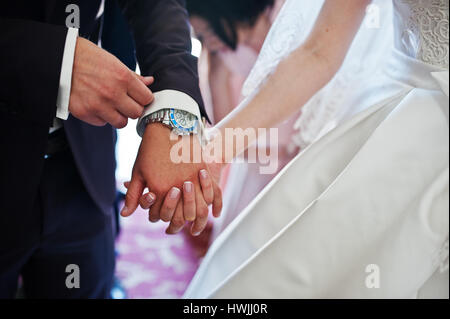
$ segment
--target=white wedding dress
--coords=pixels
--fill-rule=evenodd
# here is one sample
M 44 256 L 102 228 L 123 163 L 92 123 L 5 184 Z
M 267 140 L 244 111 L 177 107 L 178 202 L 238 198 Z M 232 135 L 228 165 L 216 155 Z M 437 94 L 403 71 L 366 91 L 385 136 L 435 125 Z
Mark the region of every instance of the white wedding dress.
M 384 34 L 393 44 L 386 47 L 382 36 L 375 40 L 365 38 L 372 30 L 361 30 L 341 71 L 329 85 L 308 103 L 297 125 L 300 129 L 297 141 L 309 146 L 285 167 L 282 171 L 214 242 L 185 294 L 189 298 L 448 298 L 449 174 L 449 110 L 448 94 L 449 23 L 449 0 L 393 0 L 393 34 Z M 245 88 L 247 95 L 256 90 L 283 57 L 299 45 L 314 21 L 303 17 L 317 16 L 318 7 L 301 5 L 304 1 L 288 0 L 275 23 Z M 339 90 L 341 79 L 348 79 L 353 84 Z M 360 64 L 356 70 L 350 65 L 357 60 Z M 370 55 L 371 63 L 360 62 Z M 352 69 L 358 81 L 353 82 Z M 380 51 L 363 50 L 371 47 Z

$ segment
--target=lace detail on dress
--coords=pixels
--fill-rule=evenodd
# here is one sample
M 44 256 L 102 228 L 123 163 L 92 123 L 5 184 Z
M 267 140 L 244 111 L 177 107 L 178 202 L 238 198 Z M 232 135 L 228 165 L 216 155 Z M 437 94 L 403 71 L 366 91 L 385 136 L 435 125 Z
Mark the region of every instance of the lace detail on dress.
M 402 44 L 408 55 L 416 58 L 429 64 L 441 67 L 447 69 L 449 68 L 449 0 L 401 0 L 401 2 L 407 5 L 409 10 L 407 17 L 402 16 L 405 29 L 402 35 Z
M 303 106 L 301 114 L 294 127 L 298 131 L 293 134 L 291 148 L 298 146 L 302 149 L 337 125 L 343 116 L 353 105 L 343 102 L 355 87 L 361 84 L 379 68 L 381 59 L 385 58 L 384 52 L 391 48 L 393 39 L 392 10 L 392 3 L 385 0 L 374 0 L 373 4 L 380 8 L 378 12 L 383 12 L 380 22 L 381 28 L 372 28 L 365 26 L 355 41 L 340 72 L 326 87 L 321 90 Z M 309 34 L 323 5 L 323 0 L 308 1 L 288 0 L 282 8 L 267 37 L 257 61 L 243 87 L 242 93 L 245 98 L 256 93 L 282 60 L 302 44 Z
M 242 91 L 243 96 L 246 97 L 252 94 L 262 85 L 269 75 L 273 73 L 282 59 L 288 55 L 301 44 L 307 34 L 305 34 L 305 28 L 304 19 L 299 1 L 293 0 L 288 0 L 283 7 L 273 25 L 265 41 L 258 59 L 244 85 Z
M 390 52 L 393 40 L 392 9 L 392 3 L 374 0 L 373 3 L 383 15 L 379 20 L 380 27 L 370 27 L 370 16 L 366 16 L 369 21 L 364 21 L 354 41 L 340 70 L 331 81 L 303 106 L 301 115 L 296 122 L 293 128 L 297 130 L 292 139 L 293 144 L 303 149 L 336 127 L 348 116 L 354 113 L 354 110 L 359 107 L 348 98 L 354 96 L 353 92 L 357 91 L 371 77 L 380 73 L 380 68 L 384 62 L 386 53 Z M 370 13 L 373 7 L 368 7 L 366 11 Z
M 351 71 L 343 73 L 336 77 L 327 85 L 326 89 L 319 91 L 314 98 L 304 105 L 302 109 L 302 113 L 294 125 L 294 129 L 299 130 L 293 135 L 292 142 L 301 149 L 303 149 L 329 131 L 338 125 L 339 114 L 346 110 L 340 108 L 342 102 L 349 93 L 350 88 L 357 82 L 357 77 L 359 82 L 361 79 L 355 75 L 362 73 L 360 66 L 355 65 Z
M 270 75 L 274 72 L 281 61 L 302 44 L 308 35 L 313 26 L 317 16 L 322 6 L 323 1 L 309 1 L 287 0 L 274 22 L 261 50 L 259 57 L 245 83 L 242 90 L 242 96 L 248 97 L 258 91 Z M 317 134 L 323 123 L 328 121 L 334 113 L 330 108 L 323 109 L 319 109 L 320 104 L 320 97 L 310 102 L 310 107 L 304 107 L 302 113 L 309 119 L 306 121 L 298 121 L 296 127 L 302 127 L 301 134 L 294 134 L 288 148 L 296 149 L 296 145 L 306 146 Z M 307 126 L 305 122 L 310 123 Z

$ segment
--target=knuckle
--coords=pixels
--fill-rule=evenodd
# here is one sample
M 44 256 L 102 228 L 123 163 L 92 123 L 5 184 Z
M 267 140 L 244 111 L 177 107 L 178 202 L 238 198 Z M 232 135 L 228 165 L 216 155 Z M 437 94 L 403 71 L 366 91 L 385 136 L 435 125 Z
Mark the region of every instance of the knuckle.
M 207 205 L 209 205 L 213 204 L 213 197 L 212 195 L 210 196 L 205 196 L 205 201 Z
M 117 119 L 116 119 L 114 123 L 113 122 L 113 126 L 120 129 L 126 127 L 128 123 L 128 119 L 124 118 L 125 117 L 121 117 Z
M 166 200 L 166 201 L 163 206 L 164 210 L 168 211 L 173 210 L 174 210 L 177 204 L 177 201 L 175 200 L 170 199 Z
M 170 187 L 165 184 L 163 180 L 159 183 L 153 183 L 151 178 L 147 178 L 148 182 L 148 188 L 152 190 L 153 193 L 155 193 L 157 198 L 162 198 L 160 199 L 166 198 L 166 196 L 168 192 L 170 189 Z M 144 177 L 146 172 L 146 170 L 145 169 L 141 169 L 141 173 Z
M 134 109 L 131 113 L 130 116 L 132 119 L 136 119 L 140 117 L 142 115 L 143 109 L 144 108 L 138 108 Z
M 170 217 L 168 213 L 164 213 L 166 214 L 161 214 L 160 217 L 162 221 L 166 222 L 170 221 Z
M 172 206 L 174 205 L 170 205 L 166 203 L 161 207 L 160 214 L 161 218 L 162 216 L 166 217 L 170 216 L 170 215 L 174 208 Z
M 104 126 L 108 123 L 106 121 L 98 119 L 99 120 L 96 120 L 95 126 L 100 126 L 98 127 L 102 126 Z
M 209 210 L 208 207 L 204 206 L 206 207 L 202 207 L 198 209 L 197 213 L 199 218 L 206 218 L 208 215 Z
M 137 199 L 135 195 L 133 193 L 129 192 L 127 193 L 125 198 L 127 202 L 135 202 Z
M 213 199 L 214 197 L 214 193 L 215 193 L 212 187 L 210 188 L 208 188 L 204 190 L 205 197 L 206 195 L 209 198 Z
M 184 219 L 180 217 L 174 217 L 172 221 L 172 224 L 177 228 L 182 227 L 184 224 Z
M 110 101 L 114 100 L 116 96 L 116 91 L 112 86 L 108 85 L 107 85 L 102 88 L 101 93 L 102 97 L 107 100 Z
M 184 197 L 183 200 L 185 203 L 186 204 L 193 205 L 191 204 L 195 203 L 195 197 L 191 194 L 184 193 Z
M 171 216 L 170 212 L 172 211 L 170 208 L 166 207 L 162 207 L 160 212 L 159 213 L 159 218 L 161 218 L 164 222 L 168 221 L 168 218 L 169 220 Z
M 207 188 L 212 187 L 212 185 L 211 180 L 207 178 L 208 179 L 201 179 L 201 183 L 202 187 Z
M 148 94 L 146 94 L 146 98 L 145 96 L 143 103 L 144 101 L 144 105 L 146 105 L 150 104 L 153 100 L 154 99 L 153 95 L 150 90 L 148 90 Z
M 98 105 L 102 104 L 101 103 L 101 96 L 103 92 L 102 90 L 99 97 L 98 95 L 92 96 L 88 96 L 85 103 L 84 102 L 84 106 L 82 109 L 83 112 L 91 114 L 97 112 Z
M 118 123 L 121 125 L 118 127 L 122 128 L 126 127 L 128 123 L 128 119 L 124 118 L 121 120 L 121 123 Z
M 74 112 L 73 114 L 81 119 L 86 119 L 89 115 L 89 113 L 86 108 L 80 108 L 76 113 Z
M 129 81 L 130 77 L 130 72 L 127 68 L 123 67 L 122 67 L 120 68 L 119 68 L 116 74 L 119 81 L 123 83 L 127 83 Z

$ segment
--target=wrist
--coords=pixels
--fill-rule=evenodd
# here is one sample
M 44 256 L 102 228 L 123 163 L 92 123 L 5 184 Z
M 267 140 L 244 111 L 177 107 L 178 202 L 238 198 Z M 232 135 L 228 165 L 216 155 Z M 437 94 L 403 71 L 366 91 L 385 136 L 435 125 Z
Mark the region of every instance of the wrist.
M 165 144 L 171 147 L 181 141 L 189 141 L 190 148 L 192 148 L 194 144 L 198 141 L 197 137 L 194 135 L 187 136 L 183 136 L 175 134 L 171 128 L 159 122 L 149 123 L 146 127 L 144 133 L 142 137 L 144 141 L 152 141 L 151 144 L 159 143 L 157 145 L 161 145 Z
M 171 129 L 167 126 L 161 123 L 155 122 L 156 123 L 151 123 L 147 124 L 144 130 L 143 138 L 150 136 L 154 138 L 156 136 L 165 136 L 168 138 L 170 137 Z

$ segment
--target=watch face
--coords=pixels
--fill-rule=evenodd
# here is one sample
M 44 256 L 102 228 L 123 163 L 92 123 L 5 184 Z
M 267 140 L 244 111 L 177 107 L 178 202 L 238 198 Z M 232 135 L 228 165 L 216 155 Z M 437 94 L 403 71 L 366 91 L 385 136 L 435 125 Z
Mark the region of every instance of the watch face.
M 195 128 L 197 125 L 197 118 L 192 114 L 188 112 L 180 110 L 170 109 L 170 113 L 169 113 L 171 124 L 172 122 L 173 126 L 186 132 L 193 132 Z

